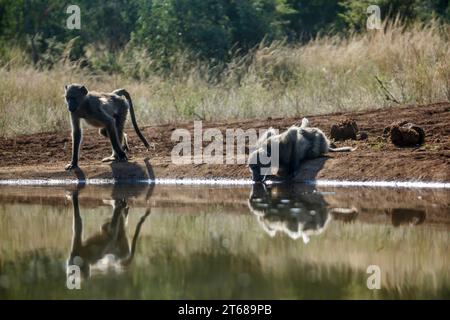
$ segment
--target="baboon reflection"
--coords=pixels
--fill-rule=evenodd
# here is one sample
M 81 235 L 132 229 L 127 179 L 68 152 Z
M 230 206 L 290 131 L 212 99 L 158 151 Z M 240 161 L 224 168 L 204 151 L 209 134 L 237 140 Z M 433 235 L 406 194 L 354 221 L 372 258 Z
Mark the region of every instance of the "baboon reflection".
M 252 190 L 248 203 L 251 212 L 257 216 L 258 221 L 263 229 L 272 237 L 279 232 L 287 234 L 290 238 L 295 239 L 302 238 L 305 244 L 309 242 L 311 236 L 321 234 L 329 221 L 327 205 L 322 196 L 318 193 L 305 192 L 293 185 L 281 185 L 267 186 L 263 184 L 254 184 Z
M 306 243 L 310 242 L 310 237 L 321 234 L 325 229 L 331 219 L 336 220 L 340 220 L 345 223 L 349 223 L 354 221 L 358 215 L 358 211 L 354 208 L 329 208 L 327 203 L 321 194 L 317 192 L 310 187 L 304 185 L 286 184 L 278 184 L 270 186 L 263 184 L 254 184 L 248 201 L 248 205 L 252 213 L 256 215 L 261 226 L 272 238 L 279 232 L 286 234 L 293 239 L 297 239 L 301 238 Z
M 416 226 L 422 224 L 426 219 L 426 212 L 422 209 L 396 208 L 384 209 L 345 207 L 348 203 L 341 207 L 330 207 L 322 194 L 305 185 L 297 184 L 282 184 L 266 185 L 261 182 L 253 185 L 248 202 L 249 209 L 255 214 L 263 230 L 273 237 L 278 233 L 283 233 L 294 239 L 302 238 L 305 243 L 309 242 L 311 236 L 318 235 L 324 231 L 330 220 L 339 221 L 343 223 L 353 223 L 357 219 L 364 223 L 376 223 L 383 220 L 379 216 L 386 214 L 390 219 L 391 226 L 398 227 L 404 225 Z M 326 197 L 334 204 L 340 204 L 332 194 Z
M 92 268 L 98 269 L 107 268 L 121 269 L 128 267 L 133 260 L 141 228 L 147 218 L 150 214 L 150 209 L 148 208 L 137 223 L 131 243 L 131 247 L 127 234 L 126 229 L 129 207 L 127 202 L 127 198 L 121 198 L 117 196 L 117 192 L 113 192 L 113 200 L 103 200 L 103 202 L 112 206 L 112 215 L 110 219 L 101 225 L 100 230 L 83 240 L 83 221 L 80 212 L 78 190 L 71 192 L 71 196 L 73 208 L 73 234 L 71 252 L 67 264 L 71 266 L 75 265 L 79 267 L 83 278 L 89 278 Z

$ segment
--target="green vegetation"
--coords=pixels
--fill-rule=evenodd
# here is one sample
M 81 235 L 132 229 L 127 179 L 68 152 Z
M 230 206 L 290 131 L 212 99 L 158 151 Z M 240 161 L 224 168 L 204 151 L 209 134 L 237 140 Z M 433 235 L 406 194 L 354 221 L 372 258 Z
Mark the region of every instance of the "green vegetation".
M 118 55 L 126 51 L 131 56 L 136 49 L 146 50 L 154 62 L 152 71 L 173 65 L 178 55 L 185 52 L 215 64 L 230 60 L 237 54 L 244 54 L 264 40 L 269 43 L 275 40 L 286 40 L 290 43 L 303 42 L 313 39 L 318 35 L 347 35 L 354 31 L 366 31 L 367 7 L 374 4 L 379 5 L 383 20 L 399 18 L 406 25 L 419 21 L 427 22 L 435 18 L 447 23 L 450 19 L 450 7 L 447 0 L 365 0 L 361 1 L 347 0 L 154 0 L 115 0 L 106 2 L 99 0 L 62 1 L 58 0 L 20 0 L 16 1 L 0 0 L 1 42 L 8 45 L 15 43 L 26 49 L 34 63 L 43 66 L 50 66 L 62 59 L 76 60 L 85 59 L 85 65 L 96 71 L 102 70 L 115 73 L 121 70 L 121 65 L 114 63 Z M 77 4 L 81 10 L 81 30 L 66 29 L 67 8 L 69 4 Z M 89 49 L 97 52 L 89 54 Z
M 152 124 L 197 119 L 220 119 L 298 115 L 379 107 L 400 103 L 426 103 L 450 99 L 450 54 L 449 35 L 450 7 L 447 1 L 438 0 L 378 1 L 272 0 L 150 0 L 76 1 L 81 9 L 81 30 L 66 29 L 68 1 L 50 0 L 0 0 L 0 92 L 4 93 L 0 99 L 0 136 L 42 131 L 68 128 L 67 114 L 63 107 L 62 87 L 65 83 L 82 82 L 92 89 L 110 91 L 118 87 L 126 87 L 133 95 L 141 124 Z M 383 30 L 366 30 L 367 15 L 366 11 L 369 4 L 379 4 L 383 21 Z

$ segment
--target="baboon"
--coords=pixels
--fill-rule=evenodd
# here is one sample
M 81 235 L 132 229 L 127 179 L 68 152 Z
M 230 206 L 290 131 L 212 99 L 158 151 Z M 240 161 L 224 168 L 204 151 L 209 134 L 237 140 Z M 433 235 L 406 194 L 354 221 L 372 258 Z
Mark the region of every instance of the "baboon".
M 105 203 L 111 204 L 113 213 L 111 219 L 103 224 L 100 230 L 83 241 L 83 224 L 80 212 L 78 196 L 78 192 L 74 191 L 71 196 L 73 208 L 73 235 L 71 252 L 68 261 L 68 266 L 77 265 L 85 278 L 90 277 L 91 266 L 95 264 L 108 255 L 112 255 L 115 259 L 116 266 L 123 267 L 127 267 L 133 259 L 141 227 L 150 213 L 150 209 L 147 210 L 138 223 L 130 247 L 125 228 L 129 208 L 125 199 L 116 199 Z
M 99 128 L 99 133 L 104 136 L 110 139 L 113 151 L 111 156 L 103 159 L 102 162 L 117 161 L 127 161 L 127 156 L 124 150 L 129 150 L 127 137 L 124 133 L 124 128 L 128 110 L 130 111 L 130 115 L 133 126 L 138 136 L 148 150 L 149 144 L 139 129 L 136 119 L 132 101 L 128 92 L 124 89 L 115 90 L 111 93 L 100 93 L 87 90 L 85 86 L 78 84 L 65 85 L 65 100 L 71 116 L 72 134 L 72 162 L 65 167 L 67 171 L 78 167 L 79 150 L 82 137 L 82 132 L 79 120 L 83 119 L 90 125 Z
M 278 135 L 273 128 L 270 128 L 258 141 L 253 152 L 249 155 L 249 167 L 252 174 L 253 181 L 258 182 L 263 182 L 266 178 L 268 174 L 261 174 L 262 168 L 268 169 L 272 164 L 263 164 L 260 158 L 269 158 L 277 155 L 272 152 L 272 147 L 278 147 L 278 166 L 275 175 L 280 178 L 285 179 L 289 179 L 293 177 L 300 167 L 301 162 L 306 159 L 312 159 L 320 157 L 329 152 L 343 152 L 354 151 L 355 149 L 350 147 L 332 148 L 329 141 L 326 136 L 320 129 L 311 127 L 308 120 L 304 118 L 300 127 L 296 126 L 291 126 L 288 130 Z

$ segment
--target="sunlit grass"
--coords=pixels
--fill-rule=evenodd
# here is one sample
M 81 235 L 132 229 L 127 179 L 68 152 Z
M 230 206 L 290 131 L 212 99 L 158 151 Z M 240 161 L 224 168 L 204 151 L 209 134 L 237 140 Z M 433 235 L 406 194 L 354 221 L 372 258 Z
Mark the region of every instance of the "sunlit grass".
M 109 91 L 121 87 L 127 88 L 131 93 L 136 105 L 139 122 L 146 125 L 196 119 L 214 120 L 219 119 L 264 118 L 268 116 L 292 116 L 350 110 L 361 110 L 399 104 L 423 104 L 450 99 L 450 57 L 449 27 L 432 23 L 427 26 L 415 26 L 407 30 L 395 23 L 386 27 L 386 31 L 376 31 L 350 36 L 344 40 L 334 36 L 319 38 L 301 46 L 292 46 L 279 42 L 257 48 L 244 57 L 237 57 L 229 63 L 219 77 L 215 76 L 216 72 L 206 64 L 180 56 L 176 65 L 164 76 L 152 72 L 152 58 L 142 51 L 118 55 L 116 63 L 121 67 L 116 75 L 94 74 L 66 64 L 58 64 L 53 69 L 39 71 L 29 66 L 22 52 L 12 47 L 0 71 L 0 136 L 10 136 L 47 130 L 67 129 L 69 125 L 63 99 L 63 84 L 78 82 L 98 91 Z M 386 98 L 386 88 L 391 98 Z M 383 86 L 377 82 L 376 77 L 382 82 Z

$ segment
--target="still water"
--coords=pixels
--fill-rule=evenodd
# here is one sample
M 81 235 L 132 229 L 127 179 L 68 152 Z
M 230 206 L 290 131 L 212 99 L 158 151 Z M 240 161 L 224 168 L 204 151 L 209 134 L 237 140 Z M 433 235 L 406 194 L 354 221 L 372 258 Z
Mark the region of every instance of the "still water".
M 0 299 L 77 299 L 81 298 L 168 299 L 435 299 L 450 299 L 450 202 L 448 190 L 424 189 L 311 187 L 303 185 L 245 186 L 223 187 L 215 186 L 115 185 L 117 186 L 0 187 Z M 79 274 L 81 281 L 73 280 Z

